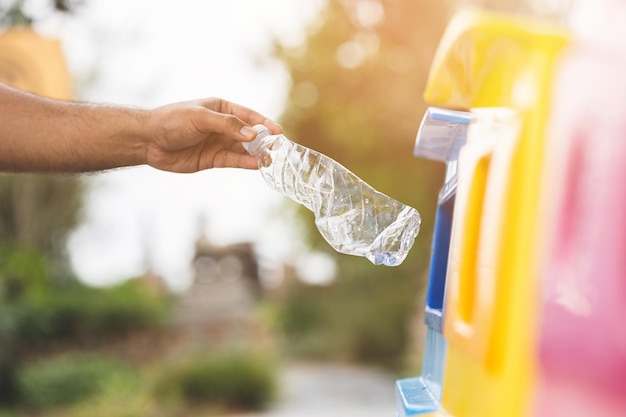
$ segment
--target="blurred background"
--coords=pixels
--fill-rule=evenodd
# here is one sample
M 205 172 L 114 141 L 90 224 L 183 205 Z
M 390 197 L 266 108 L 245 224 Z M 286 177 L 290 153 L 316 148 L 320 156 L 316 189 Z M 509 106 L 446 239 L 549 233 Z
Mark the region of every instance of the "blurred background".
M 256 171 L 217 169 L 195 174 L 175 174 L 139 167 L 78 176 L 0 175 L 0 416 L 193 416 L 281 412 L 291 400 L 293 416 L 317 406 L 324 415 L 340 413 L 330 398 L 344 398 L 343 414 L 393 415 L 393 379 L 419 373 L 422 342 L 422 310 L 437 193 L 443 181 L 443 165 L 412 157 L 413 142 L 426 105 L 421 97 L 433 54 L 450 16 L 460 7 L 469 5 L 560 20 L 571 12 L 571 1 L 335 0 L 195 1 L 135 0 L 0 0 L 0 82 L 56 98 L 147 107 L 214 95 L 252 108 L 282 123 L 287 136 L 340 162 L 376 189 L 421 211 L 422 230 L 403 265 L 392 268 L 371 265 L 367 260 L 335 253 L 314 229 L 313 214 L 269 189 Z M 355 384 L 369 380 L 373 383 L 358 391 Z M 318 393 L 316 401 L 305 399 L 305 392 Z

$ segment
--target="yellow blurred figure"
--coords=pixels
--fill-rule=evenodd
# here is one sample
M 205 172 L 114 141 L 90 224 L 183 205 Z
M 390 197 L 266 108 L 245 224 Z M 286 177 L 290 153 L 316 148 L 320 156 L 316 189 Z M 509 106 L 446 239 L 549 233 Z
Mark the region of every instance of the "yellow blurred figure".
M 19 89 L 52 98 L 61 99 L 69 99 L 73 97 L 73 91 L 71 79 L 62 50 L 61 44 L 59 40 L 44 37 L 38 34 L 30 26 L 16 26 L 0 34 L 0 82 L 7 84 Z

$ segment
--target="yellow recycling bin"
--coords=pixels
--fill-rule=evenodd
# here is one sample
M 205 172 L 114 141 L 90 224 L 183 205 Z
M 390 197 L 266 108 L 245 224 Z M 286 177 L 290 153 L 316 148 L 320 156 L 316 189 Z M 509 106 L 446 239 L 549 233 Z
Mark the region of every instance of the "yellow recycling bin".
M 448 341 L 440 412 L 434 414 L 458 417 L 520 417 L 529 415 L 535 366 L 534 352 L 538 301 L 536 241 L 541 238 L 537 225 L 539 189 L 543 153 L 544 129 L 548 115 L 553 68 L 563 47 L 567 44 L 568 34 L 564 29 L 533 20 L 475 10 L 468 10 L 460 13 L 451 21 L 435 56 L 425 94 L 427 103 L 437 106 L 471 111 L 473 120 L 468 129 L 467 143 L 459 153 L 457 195 L 453 216 L 444 313 L 444 337 Z

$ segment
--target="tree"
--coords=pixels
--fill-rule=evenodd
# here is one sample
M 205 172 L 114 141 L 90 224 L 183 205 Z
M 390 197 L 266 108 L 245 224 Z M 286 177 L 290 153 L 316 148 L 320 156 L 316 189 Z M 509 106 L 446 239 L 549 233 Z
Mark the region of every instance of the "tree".
M 422 97 L 432 59 L 448 20 L 458 7 L 473 5 L 492 11 L 557 18 L 563 15 L 567 1 L 550 4 L 529 0 L 446 1 L 442 0 L 330 0 L 310 29 L 305 45 L 289 49 L 277 44 L 277 55 L 287 66 L 292 81 L 290 97 L 281 121 L 288 136 L 337 160 L 375 188 L 419 210 L 422 215 L 422 230 L 403 265 L 393 268 L 375 267 L 362 259 L 332 253 L 316 230 L 310 212 L 301 210 L 308 226 L 311 245 L 334 256 L 339 268 L 338 280 L 331 289 L 320 290 L 294 284 L 285 303 L 285 314 L 296 313 L 285 318 L 285 329 L 298 340 L 351 337 L 349 341 L 334 341 L 324 344 L 339 346 L 340 353 L 359 360 L 394 361 L 400 358 L 408 342 L 409 315 L 414 308 L 423 309 L 422 292 L 427 274 L 437 194 L 443 182 L 443 165 L 413 158 L 412 153 L 414 139 L 427 104 Z M 319 332 L 313 337 L 302 333 Z
M 65 240 L 67 232 L 77 224 L 82 197 L 83 185 L 80 178 L 75 176 L 13 175 L 0 173 L 0 242 L 11 242 L 37 251 L 51 258 L 62 259 L 65 254 Z M 25 39 L 19 48 L 8 49 L 16 62 L 24 62 L 24 68 L 44 60 L 45 71 L 38 72 L 34 75 L 12 70 L 3 72 L 6 68 L 0 68 L 0 82 L 4 82 L 43 95 L 54 94 L 63 95 L 55 98 L 70 99 L 71 91 L 57 88 L 51 89 L 47 85 L 64 85 L 69 83 L 70 76 L 59 48 L 48 40 L 42 45 L 35 42 L 25 30 L 17 33 Z M 77 0 L 53 0 L 30 8 L 31 0 L 13 0 L 4 3 L 0 8 L 0 27 L 29 26 L 37 19 L 43 19 L 50 13 L 70 13 L 83 1 Z M 57 62 L 52 63 L 50 58 L 57 58 Z M 31 51 L 45 52 L 40 55 Z
M 32 175 L 13 175 L 0 173 L 0 381 L 0 404 L 15 401 L 17 392 L 16 377 L 19 354 L 23 347 L 23 332 L 27 325 L 29 312 L 33 310 L 29 305 L 29 294 L 43 294 L 51 281 L 74 281 L 65 252 L 66 234 L 77 224 L 82 197 L 83 185 L 79 177 Z M 27 14 L 24 8 L 26 1 L 16 0 L 0 7 L 0 27 L 9 26 L 30 25 L 35 17 Z M 56 0 L 50 4 L 51 10 L 67 12 L 72 8 L 70 1 Z M 0 70 L 0 82 L 11 82 L 4 79 Z
M 330 0 L 322 14 L 312 25 L 305 46 L 290 49 L 277 45 L 277 55 L 287 66 L 292 82 L 290 97 L 281 121 L 289 137 L 302 144 L 322 152 L 341 163 L 379 191 L 418 209 L 423 217 L 421 232 L 403 265 L 392 268 L 371 265 L 365 259 L 332 253 L 317 231 L 308 210 L 301 210 L 310 229 L 311 245 L 334 256 L 339 270 L 335 291 L 322 297 L 328 306 L 328 297 L 344 297 L 336 303 L 345 310 L 336 309 L 330 324 L 320 311 L 320 320 L 332 327 L 344 325 L 354 338 L 346 343 L 354 360 L 397 360 L 402 354 L 408 340 L 407 328 L 410 315 L 425 283 L 438 190 L 443 182 L 443 165 L 414 158 L 412 150 L 419 124 L 427 106 L 422 97 L 432 58 L 450 14 L 450 2 L 423 0 Z
M 0 240 L 14 242 L 22 246 L 34 249 L 53 258 L 63 257 L 65 253 L 66 234 L 76 225 L 79 217 L 82 200 L 83 184 L 78 177 L 31 175 L 18 175 L 0 174 Z

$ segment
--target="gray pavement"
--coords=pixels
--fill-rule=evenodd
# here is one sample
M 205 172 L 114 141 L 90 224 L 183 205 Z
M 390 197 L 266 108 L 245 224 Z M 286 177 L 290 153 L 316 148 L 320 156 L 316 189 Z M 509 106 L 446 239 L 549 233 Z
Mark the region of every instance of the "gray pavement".
M 394 379 L 383 372 L 345 365 L 311 364 L 296 364 L 285 367 L 281 377 L 281 387 L 282 397 L 272 409 L 260 414 L 246 414 L 238 417 L 375 417 L 395 417 L 394 399 Z

